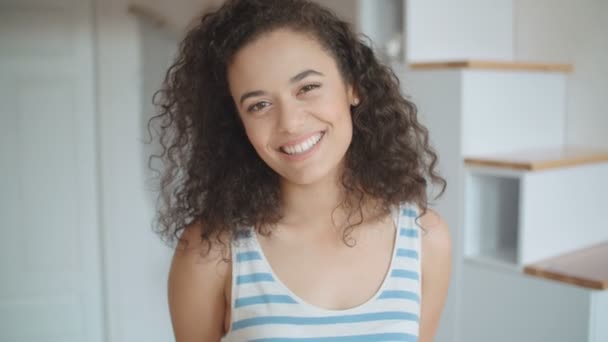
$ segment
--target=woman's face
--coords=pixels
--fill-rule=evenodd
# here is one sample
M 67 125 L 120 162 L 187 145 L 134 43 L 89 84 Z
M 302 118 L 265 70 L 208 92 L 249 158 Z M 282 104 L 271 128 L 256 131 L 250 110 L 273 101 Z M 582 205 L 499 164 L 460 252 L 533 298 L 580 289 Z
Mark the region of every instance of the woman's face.
M 286 181 L 301 185 L 314 183 L 326 177 L 336 177 L 352 138 L 352 126 L 350 106 L 359 103 L 350 85 L 345 85 L 335 61 L 311 36 L 286 29 L 279 29 L 263 35 L 238 51 L 227 72 L 230 90 L 249 139 L 259 156 Z

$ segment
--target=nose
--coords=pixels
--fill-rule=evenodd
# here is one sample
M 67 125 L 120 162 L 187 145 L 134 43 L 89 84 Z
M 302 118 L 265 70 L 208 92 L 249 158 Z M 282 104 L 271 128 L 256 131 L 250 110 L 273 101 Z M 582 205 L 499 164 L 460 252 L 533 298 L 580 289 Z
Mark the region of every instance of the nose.
M 285 100 L 281 102 L 280 107 L 278 113 L 278 127 L 281 132 L 290 134 L 300 132 L 303 125 L 306 119 L 306 114 L 305 110 L 294 101 Z

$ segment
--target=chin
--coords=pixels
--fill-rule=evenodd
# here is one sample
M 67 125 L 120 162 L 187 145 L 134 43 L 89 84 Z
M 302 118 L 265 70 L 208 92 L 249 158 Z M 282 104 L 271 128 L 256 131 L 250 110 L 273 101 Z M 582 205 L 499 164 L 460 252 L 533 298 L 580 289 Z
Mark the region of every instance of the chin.
M 326 181 L 328 177 L 333 177 L 335 168 L 317 168 L 315 169 L 310 169 L 302 170 L 302 172 L 291 172 L 282 175 L 283 180 L 290 183 L 300 185 L 311 185 L 322 182 Z

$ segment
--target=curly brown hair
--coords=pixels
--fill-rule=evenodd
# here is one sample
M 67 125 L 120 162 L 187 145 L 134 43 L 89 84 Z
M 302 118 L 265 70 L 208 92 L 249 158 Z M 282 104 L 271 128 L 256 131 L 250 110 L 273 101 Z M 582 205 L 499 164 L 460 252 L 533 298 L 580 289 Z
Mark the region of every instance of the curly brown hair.
M 228 0 L 218 9 L 204 15 L 181 42 L 176 59 L 167 72 L 161 89 L 155 93 L 153 101 L 160 112 L 149 121 L 149 129 L 156 121 L 162 153 L 151 157 L 161 159 L 163 164 L 156 231 L 166 242 L 174 243 L 183 228 L 199 222 L 201 240 L 210 243 L 219 236 L 233 236 L 243 227 L 254 227 L 261 233 L 268 233 L 283 216 L 280 198 L 280 176 L 264 163 L 249 142 L 228 86 L 227 69 L 239 49 L 264 34 L 280 28 L 286 28 L 309 35 L 317 40 L 335 60 L 344 82 L 352 86 L 361 103 L 352 109 L 353 137 L 345 156 L 344 171 L 341 178 L 345 201 L 340 204 L 351 216 L 358 212 L 360 219 L 344 229 L 344 236 L 363 221 L 362 206 L 369 198 L 380 204 L 379 212 L 388 213 L 393 205 L 403 202 L 414 202 L 425 213 L 427 209 L 427 182 L 442 184 L 438 196 L 442 196 L 447 182 L 436 173 L 437 155 L 430 145 L 427 129 L 418 122 L 416 106 L 401 95 L 398 79 L 389 67 L 379 62 L 369 45 L 331 11 L 313 2 L 301 0 Z

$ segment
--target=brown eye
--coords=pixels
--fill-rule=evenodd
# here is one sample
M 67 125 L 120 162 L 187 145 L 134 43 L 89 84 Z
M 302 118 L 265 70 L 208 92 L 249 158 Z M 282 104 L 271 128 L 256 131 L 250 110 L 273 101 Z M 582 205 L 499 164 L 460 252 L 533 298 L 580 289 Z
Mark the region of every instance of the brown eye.
M 320 84 L 309 84 L 304 86 L 300 89 L 299 93 L 304 93 L 308 92 L 312 90 L 320 87 Z
M 269 103 L 264 101 L 263 102 L 259 102 L 248 107 L 248 112 L 256 112 L 261 110 L 269 105 Z

